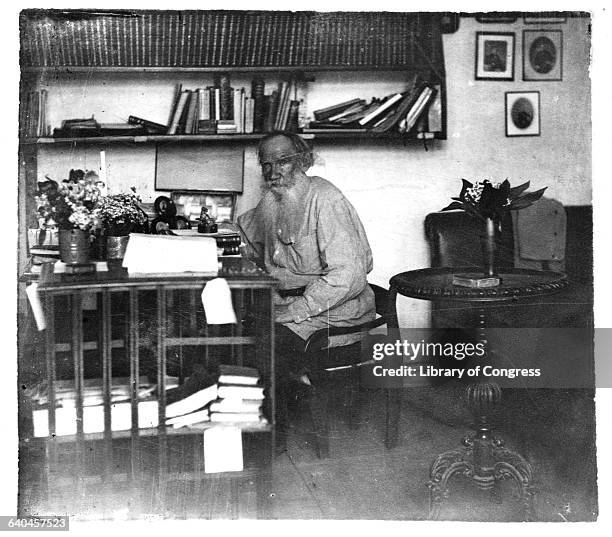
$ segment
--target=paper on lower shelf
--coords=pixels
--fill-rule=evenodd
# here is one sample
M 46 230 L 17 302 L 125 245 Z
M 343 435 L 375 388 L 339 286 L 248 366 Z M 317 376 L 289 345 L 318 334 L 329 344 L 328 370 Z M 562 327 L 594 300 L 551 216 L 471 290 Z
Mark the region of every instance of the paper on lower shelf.
M 204 459 L 205 473 L 212 473 L 236 471 L 242 471 L 244 467 L 243 459 L 242 440 L 241 429 L 233 427 L 218 426 L 204 430 Z
M 77 434 L 77 416 L 75 407 L 58 407 L 55 412 L 56 424 L 56 437 Z M 84 434 L 104 432 L 104 406 L 100 406 L 83 407 L 83 430 Z M 126 402 L 111 404 L 111 431 L 118 431 L 129 430 L 131 426 L 131 402 Z M 157 427 L 158 423 L 158 404 L 156 400 L 142 401 L 138 403 L 138 424 L 139 428 Z M 34 437 L 44 437 L 49 435 L 48 422 L 48 409 L 38 409 L 33 411 Z

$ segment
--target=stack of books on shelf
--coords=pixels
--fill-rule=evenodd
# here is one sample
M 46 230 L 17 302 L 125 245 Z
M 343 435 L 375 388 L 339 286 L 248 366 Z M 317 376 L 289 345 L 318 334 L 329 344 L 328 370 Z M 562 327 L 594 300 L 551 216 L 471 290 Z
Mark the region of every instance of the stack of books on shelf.
M 261 408 L 264 397 L 264 388 L 258 384 L 260 379 L 257 369 L 240 366 L 221 365 L 219 369 L 218 392 L 218 399 L 210 405 L 210 418 L 212 422 L 243 423 L 266 423 L 265 419 L 261 414 Z
M 32 138 L 49 136 L 51 132 L 50 125 L 47 124 L 47 101 L 48 93 L 45 89 L 37 91 L 29 91 L 21 107 L 20 116 L 20 138 Z
M 303 130 L 304 133 L 338 132 L 369 133 L 381 134 L 395 132 L 403 133 L 418 132 L 442 132 L 440 94 L 439 87 L 424 81 L 419 81 L 415 78 L 408 90 L 388 95 L 381 99 L 373 98 L 369 103 L 365 100 L 357 98 L 314 111 L 315 120 L 310 122 L 309 127 Z
M 175 96 L 165 134 L 171 135 L 184 134 L 246 134 L 268 132 L 275 130 L 297 130 L 299 109 L 300 102 L 295 98 L 297 91 L 296 82 L 292 80 L 278 83 L 269 95 L 265 95 L 265 83 L 262 77 L 257 77 L 253 80 L 250 91 L 245 87 L 237 88 L 231 87 L 229 75 L 223 73 L 215 81 L 214 85 L 193 90 L 185 89 L 179 84 L 176 89 Z M 138 118 L 134 118 L 144 125 L 152 123 Z
M 220 365 L 218 381 L 188 396 L 167 405 L 166 410 L 166 424 L 171 425 L 175 428 L 187 427 L 198 428 L 211 422 L 236 423 L 267 423 L 260 413 L 264 397 L 264 388 L 259 385 L 260 376 L 256 369 L 248 367 L 228 365 Z
M 171 425 L 175 428 L 194 425 L 210 421 L 208 405 L 217 398 L 217 384 L 213 383 L 205 388 L 201 389 L 190 395 L 167 405 L 166 410 L 166 424 Z

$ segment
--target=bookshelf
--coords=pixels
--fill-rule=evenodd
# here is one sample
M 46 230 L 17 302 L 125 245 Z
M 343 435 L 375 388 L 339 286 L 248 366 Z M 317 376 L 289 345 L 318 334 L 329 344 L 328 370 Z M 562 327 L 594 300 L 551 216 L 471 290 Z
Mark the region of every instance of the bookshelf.
M 25 10 L 20 15 L 22 42 L 20 62 L 24 81 L 47 80 L 81 74 L 133 77 L 141 76 L 201 74 L 260 75 L 281 78 L 289 76 L 298 80 L 312 80 L 316 72 L 422 72 L 439 87 L 442 99 L 441 128 L 432 138 L 446 140 L 446 102 L 445 75 L 439 13 L 342 12 L 232 11 L 105 11 Z M 335 132 L 315 133 L 317 140 L 416 139 L 414 133 L 402 136 Z M 135 138 L 99 137 L 98 143 L 163 143 L 168 139 L 148 136 Z M 194 139 L 188 136 L 175 141 L 246 142 L 259 139 L 248 137 L 222 138 L 208 135 Z M 93 140 L 62 139 L 57 142 L 91 144 Z M 36 143 L 51 143 L 40 137 Z

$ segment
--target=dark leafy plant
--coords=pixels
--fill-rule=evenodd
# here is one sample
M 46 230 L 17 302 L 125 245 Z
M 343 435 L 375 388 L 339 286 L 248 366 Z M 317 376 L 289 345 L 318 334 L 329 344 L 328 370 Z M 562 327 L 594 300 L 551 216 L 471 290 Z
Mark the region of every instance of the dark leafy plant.
M 547 187 L 529 193 L 523 194 L 530 186 L 530 181 L 513 188 L 507 179 L 496 185 L 487 180 L 473 184 L 462 178 L 462 187 L 459 197 L 452 197 L 453 202 L 441 211 L 456 210 L 463 210 L 476 217 L 483 220 L 491 217 L 498 225 L 507 211 L 523 209 L 530 206 L 541 198 Z

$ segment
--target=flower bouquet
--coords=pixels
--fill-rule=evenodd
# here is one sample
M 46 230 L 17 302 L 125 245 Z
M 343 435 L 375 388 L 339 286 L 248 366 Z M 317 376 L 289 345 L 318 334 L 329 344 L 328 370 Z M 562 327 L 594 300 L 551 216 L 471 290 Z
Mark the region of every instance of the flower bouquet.
M 462 210 L 483 222 L 485 226 L 485 233 L 483 237 L 484 276 L 470 274 L 460 275 L 454 275 L 453 284 L 471 287 L 493 287 L 498 285 L 501 281 L 495 272 L 494 265 L 496 245 L 495 237 L 496 231 L 501 231 L 501 222 L 504 215 L 511 210 L 519 210 L 530 206 L 541 198 L 547 187 L 528 193 L 524 193 L 530 187 L 530 181 L 513 188 L 507 179 L 501 183 L 494 184 L 487 180 L 474 183 L 462 179 L 463 184 L 459 197 L 450 198 L 454 201 L 441 211 L 456 210 Z
M 135 193 L 136 189 L 132 188 L 132 193 L 122 193 L 105 196 L 100 199 L 97 214 L 106 238 L 106 252 L 107 259 L 123 259 L 130 233 L 136 231 L 144 231 L 148 220 L 146 214 L 139 205 L 141 200 Z
M 58 228 L 60 257 L 65 263 L 72 265 L 88 264 L 90 252 L 90 232 L 97 224 L 97 217 L 96 208 L 101 195 L 100 187 L 103 186 L 95 172 L 78 170 L 71 170 L 68 179 L 59 184 L 51 180 L 47 181 L 44 188 L 39 188 L 39 193 L 36 197 L 39 223 L 41 229 L 49 229 Z

